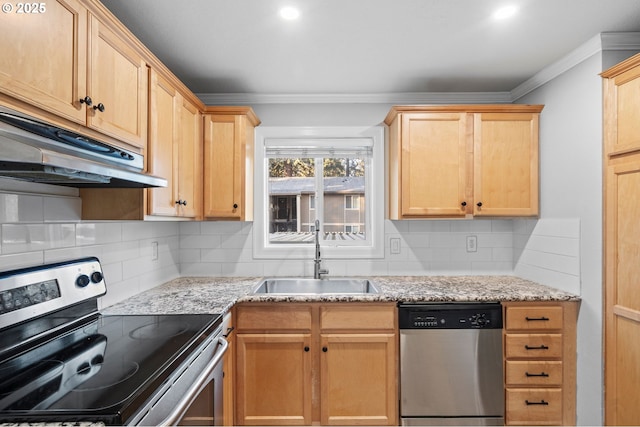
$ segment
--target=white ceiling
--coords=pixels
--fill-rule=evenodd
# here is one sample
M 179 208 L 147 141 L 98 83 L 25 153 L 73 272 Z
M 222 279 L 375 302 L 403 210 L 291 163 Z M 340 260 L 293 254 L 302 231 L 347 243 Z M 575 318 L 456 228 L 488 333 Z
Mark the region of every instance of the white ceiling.
M 602 32 L 640 31 L 640 1 L 636 0 L 187 0 L 101 0 L 109 9 L 194 92 L 201 94 L 344 94 L 348 95 L 420 92 L 495 92 L 510 91 L 549 65 L 559 60 Z M 507 4 L 516 4 L 519 10 L 511 19 L 500 21 L 493 20 L 492 12 Z M 296 5 L 301 11 L 300 19 L 292 22 L 283 21 L 277 13 L 283 5 Z

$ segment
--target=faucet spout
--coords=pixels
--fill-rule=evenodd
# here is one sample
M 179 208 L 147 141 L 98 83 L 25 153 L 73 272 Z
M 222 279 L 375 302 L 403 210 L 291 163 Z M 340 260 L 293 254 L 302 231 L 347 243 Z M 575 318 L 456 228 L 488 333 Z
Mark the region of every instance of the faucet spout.
M 323 274 L 327 274 L 330 272 L 326 269 L 321 269 L 321 256 L 319 238 L 319 233 L 320 223 L 318 219 L 316 219 L 315 224 L 315 247 L 314 270 L 314 279 L 321 279 Z

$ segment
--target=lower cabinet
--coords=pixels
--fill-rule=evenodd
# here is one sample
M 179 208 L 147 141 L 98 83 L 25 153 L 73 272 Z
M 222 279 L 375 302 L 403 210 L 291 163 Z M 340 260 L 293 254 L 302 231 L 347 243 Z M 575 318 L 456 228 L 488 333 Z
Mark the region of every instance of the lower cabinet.
M 505 393 L 505 425 L 575 425 L 576 419 L 576 329 L 578 302 L 512 302 L 503 304 L 505 308 L 504 343 Z
M 237 305 L 236 370 L 236 424 L 241 425 L 353 425 L 396 425 L 398 420 L 396 304 L 343 303 L 257 304 Z

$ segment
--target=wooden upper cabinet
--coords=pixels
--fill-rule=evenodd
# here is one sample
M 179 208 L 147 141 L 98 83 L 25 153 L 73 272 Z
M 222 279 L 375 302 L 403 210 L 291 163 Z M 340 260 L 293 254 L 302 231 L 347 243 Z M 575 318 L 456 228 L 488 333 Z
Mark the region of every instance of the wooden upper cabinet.
M 198 108 L 183 98 L 180 107 L 180 122 L 177 145 L 178 157 L 178 196 L 180 217 L 202 218 L 203 181 L 203 149 L 202 126 L 202 116 Z
M 222 219 L 248 221 L 253 220 L 253 170 L 254 148 L 254 127 L 260 123 L 250 107 L 206 107 L 204 117 L 204 217 L 211 219 Z
M 59 0 L 46 2 L 44 13 L 34 14 L 0 13 L 0 27 L 2 31 L 0 44 L 0 92 L 48 111 L 77 123 L 84 124 L 86 120 L 86 109 L 78 100 L 86 95 L 87 33 L 87 10 L 78 0 Z
M 87 125 L 109 135 L 144 149 L 147 144 L 147 108 L 148 78 L 149 70 L 145 61 L 129 44 L 95 17 L 90 17 L 91 31 L 90 54 L 91 67 L 89 71 L 88 94 L 92 100 L 92 106 L 87 108 Z
M 474 105 L 394 106 L 385 119 L 388 128 L 389 219 L 403 219 L 437 217 L 460 218 L 474 216 L 538 216 L 538 121 L 542 105 Z
M 636 55 L 602 73 L 604 80 L 605 130 L 605 150 L 608 155 L 622 154 L 633 151 L 640 150 L 640 129 L 638 125 L 640 121 L 640 55 Z
M 475 113 L 474 118 L 474 216 L 538 216 L 539 183 L 538 172 L 538 113 Z
M 390 209 L 393 218 L 405 217 L 444 216 L 454 217 L 466 215 L 467 195 L 467 177 L 469 173 L 467 163 L 468 142 L 466 137 L 467 133 L 467 115 L 463 113 L 412 113 L 402 114 L 401 119 L 393 122 L 390 129 L 390 163 L 395 173 L 390 178 L 390 188 L 393 194 L 390 198 Z
M 178 137 L 179 103 L 178 93 L 174 87 L 161 76 L 152 70 L 151 78 L 149 127 L 150 131 L 148 169 L 151 174 L 167 178 L 168 185 L 164 188 L 154 188 L 148 190 L 148 210 L 150 215 L 162 215 L 173 216 L 177 215 L 176 194 L 177 190 L 174 175 L 177 169 L 177 161 L 174 149 Z
M 167 188 L 154 188 L 148 190 L 148 215 L 175 216 L 194 218 L 201 216 L 202 182 L 202 144 L 201 115 L 197 107 L 186 100 L 167 79 L 152 70 L 151 75 L 150 132 L 148 170 L 152 174 L 165 177 L 168 182 Z
M 143 152 L 147 145 L 148 76 L 149 68 L 132 40 L 125 35 L 126 31 L 113 17 L 104 15 L 104 22 L 93 14 L 96 3 L 73 0 L 59 0 L 43 3 L 46 11 L 36 14 L 4 13 L 0 15 L 0 26 L 5 30 L 0 41 L 0 92 L 10 96 L 6 101 L 11 107 L 23 110 L 30 114 L 100 139 L 105 134 L 108 142 L 123 142 Z

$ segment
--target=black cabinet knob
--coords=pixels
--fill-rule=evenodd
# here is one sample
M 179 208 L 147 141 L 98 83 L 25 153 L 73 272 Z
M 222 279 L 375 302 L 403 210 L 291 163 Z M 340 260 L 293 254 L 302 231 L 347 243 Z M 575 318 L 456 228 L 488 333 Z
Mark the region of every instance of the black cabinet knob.
M 79 101 L 82 105 L 84 102 L 87 106 L 91 106 L 92 104 L 92 100 L 89 96 L 85 96 L 85 97 L 80 99 Z
M 311 349 L 307 346 L 305 346 L 304 349 L 305 352 L 309 352 L 310 350 Z
M 323 352 L 327 352 L 328 350 L 329 349 L 325 346 L 321 348 L 323 349 L 322 350 Z
M 183 206 L 187 206 L 187 201 L 185 200 L 183 200 L 182 203 Z
M 233 207 L 235 209 L 239 208 L 238 207 L 238 204 L 234 204 Z
M 478 202 L 477 205 L 478 207 L 482 207 L 483 203 L 482 205 L 482 202 Z
M 467 203 L 468 202 L 465 201 L 461 202 L 461 206 L 464 207 L 468 206 L 467 205 Z
M 105 111 L 105 107 L 104 104 L 100 103 L 95 106 L 93 106 L 94 111 L 95 110 L 100 110 L 98 111 L 103 112 Z

